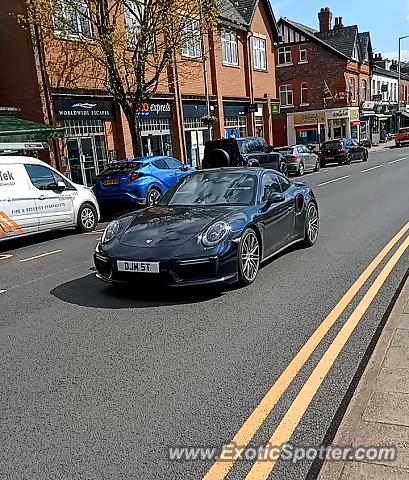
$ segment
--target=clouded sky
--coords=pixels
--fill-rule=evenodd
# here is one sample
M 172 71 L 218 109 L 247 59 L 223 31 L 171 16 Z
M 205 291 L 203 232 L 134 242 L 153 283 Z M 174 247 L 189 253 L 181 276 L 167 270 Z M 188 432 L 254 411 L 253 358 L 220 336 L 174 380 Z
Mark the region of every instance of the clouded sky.
M 344 25 L 358 24 L 360 31 L 371 31 L 372 45 L 375 52 L 382 52 L 387 56 L 397 58 L 398 42 L 398 37 L 409 34 L 409 0 L 271 0 L 276 17 L 284 16 L 288 18 L 318 29 L 318 19 L 317 15 L 321 7 L 330 7 L 334 17 L 342 16 Z M 409 38 L 402 42 L 402 56 L 403 60 L 409 60 Z

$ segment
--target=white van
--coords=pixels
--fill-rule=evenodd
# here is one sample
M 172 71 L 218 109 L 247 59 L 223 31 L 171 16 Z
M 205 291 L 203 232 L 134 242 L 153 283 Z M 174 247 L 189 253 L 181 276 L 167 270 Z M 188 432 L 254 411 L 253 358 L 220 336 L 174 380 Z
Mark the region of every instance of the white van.
M 0 241 L 19 236 L 23 236 L 51 230 L 69 227 L 76 227 L 83 232 L 89 232 L 95 229 L 98 223 L 100 216 L 97 200 L 91 189 L 73 183 L 47 164 L 34 158 L 19 156 L 0 156 Z

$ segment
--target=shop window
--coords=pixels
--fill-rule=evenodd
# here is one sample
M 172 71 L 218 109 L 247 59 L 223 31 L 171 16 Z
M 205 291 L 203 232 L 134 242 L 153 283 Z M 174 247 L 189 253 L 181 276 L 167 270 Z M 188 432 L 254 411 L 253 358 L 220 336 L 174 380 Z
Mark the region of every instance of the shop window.
M 258 37 L 253 37 L 253 65 L 255 69 L 262 70 L 267 70 L 266 47 L 266 40 L 262 38 Z
M 301 82 L 301 105 L 308 105 L 308 86 L 307 82 L 303 82 L 302 84 Z
M 200 29 L 200 25 L 198 20 L 190 19 L 186 19 L 182 31 L 182 55 L 185 57 L 195 59 L 202 58 L 203 54 L 202 49 L 202 37 Z
M 143 4 L 133 0 L 124 0 L 125 3 L 124 6 L 125 24 L 127 33 L 129 46 L 134 49 L 136 46 L 144 12 L 144 6 Z
M 293 90 L 291 85 L 281 85 L 279 91 L 280 89 L 280 95 L 281 105 L 284 106 L 293 106 Z
M 69 0 L 54 0 L 53 7 L 54 27 L 57 34 L 69 37 L 83 37 L 88 38 L 92 36 L 91 20 L 90 11 L 87 3 L 83 2 L 74 3 Z
M 233 65 L 239 65 L 238 58 L 238 48 L 237 37 L 236 32 L 228 30 L 222 30 L 221 34 L 222 50 L 222 59 L 224 64 Z
M 292 64 L 292 56 L 291 47 L 280 47 L 278 50 L 278 64 L 281 65 L 285 65 Z
M 302 63 L 306 63 L 308 62 L 307 55 L 307 50 L 305 45 L 300 45 L 299 50 L 299 62 Z

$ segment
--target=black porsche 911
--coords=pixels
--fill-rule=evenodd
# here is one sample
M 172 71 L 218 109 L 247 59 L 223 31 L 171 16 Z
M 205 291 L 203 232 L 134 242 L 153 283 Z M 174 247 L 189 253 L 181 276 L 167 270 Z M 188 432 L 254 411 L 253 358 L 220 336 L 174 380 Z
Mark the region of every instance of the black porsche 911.
M 109 224 L 96 248 L 94 258 L 98 278 L 113 284 L 136 283 L 144 284 L 147 279 L 162 280 L 173 286 L 227 282 L 248 285 L 255 280 L 261 263 L 296 242 L 302 242 L 307 246 L 312 246 L 317 240 L 319 228 L 318 205 L 312 190 L 303 183 L 290 181 L 284 176 L 275 171 L 258 168 L 225 168 L 203 171 L 198 171 L 184 178 L 165 194 L 158 205 L 128 214 Z

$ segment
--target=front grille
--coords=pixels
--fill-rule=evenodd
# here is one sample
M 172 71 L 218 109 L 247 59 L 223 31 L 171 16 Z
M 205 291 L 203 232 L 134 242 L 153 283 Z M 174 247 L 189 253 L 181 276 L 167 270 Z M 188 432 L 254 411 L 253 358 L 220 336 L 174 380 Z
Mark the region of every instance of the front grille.
M 105 277 L 109 278 L 111 276 L 112 270 L 112 263 L 110 259 L 98 255 L 94 255 L 94 260 L 95 266 L 98 272 Z

